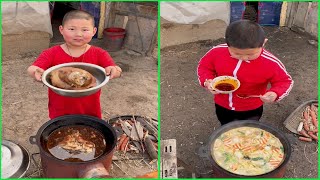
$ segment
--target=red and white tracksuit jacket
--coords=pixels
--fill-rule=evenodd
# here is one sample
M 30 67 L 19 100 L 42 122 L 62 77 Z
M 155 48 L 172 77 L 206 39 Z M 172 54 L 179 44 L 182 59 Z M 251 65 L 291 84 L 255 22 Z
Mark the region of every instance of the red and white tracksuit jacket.
M 229 94 L 215 94 L 214 99 L 215 103 L 225 108 L 237 111 L 246 111 L 255 109 L 264 104 L 259 98 L 251 98 L 243 99 L 236 96 L 236 94 L 257 95 L 262 95 L 269 91 L 274 91 L 277 95 L 276 101 L 279 101 L 288 95 L 293 85 L 293 81 L 290 75 L 289 75 L 281 61 L 269 52 L 264 49 L 261 52 L 260 56 L 255 60 L 245 61 L 233 58 L 230 55 L 227 44 L 221 44 L 214 47 L 203 56 L 199 62 L 198 67 L 198 79 L 201 86 L 204 86 L 205 79 L 212 79 L 218 76 L 227 75 L 235 77 L 239 80 L 241 84 L 238 90 Z M 272 86 L 267 90 L 268 83 Z

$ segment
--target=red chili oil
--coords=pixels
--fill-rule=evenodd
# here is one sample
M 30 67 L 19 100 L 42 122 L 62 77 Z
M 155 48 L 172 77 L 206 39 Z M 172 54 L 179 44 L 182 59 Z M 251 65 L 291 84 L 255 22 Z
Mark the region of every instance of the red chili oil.
M 226 83 L 220 83 L 216 85 L 215 88 L 221 91 L 231 91 L 235 89 L 235 88 L 232 84 Z
M 87 126 L 77 125 L 62 127 L 55 130 L 49 135 L 46 145 L 46 150 L 55 157 L 62 160 L 72 162 L 79 162 L 88 161 L 96 158 L 103 154 L 106 149 L 108 145 L 106 142 L 102 133 L 95 129 Z M 76 131 L 78 133 L 78 137 L 83 141 L 89 142 L 95 145 L 92 152 L 86 152 L 76 151 L 72 152 L 62 148 L 61 144 L 62 142 L 71 143 L 77 143 L 72 139 L 67 139 L 67 136 L 74 135 Z

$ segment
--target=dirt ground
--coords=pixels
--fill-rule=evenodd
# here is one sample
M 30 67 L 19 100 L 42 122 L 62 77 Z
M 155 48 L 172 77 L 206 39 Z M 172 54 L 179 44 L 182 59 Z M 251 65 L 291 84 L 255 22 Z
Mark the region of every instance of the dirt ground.
M 47 88 L 41 84 L 33 81 L 27 74 L 26 70 L 39 54 L 35 53 L 19 54 L 8 57 L 3 57 L 2 68 L 2 83 L 3 100 L 2 131 L 3 139 L 12 141 L 26 147 L 30 154 L 39 152 L 38 146 L 29 144 L 29 137 L 36 134 L 41 125 L 48 121 L 47 98 Z M 128 54 L 126 50 L 111 53 L 115 61 L 123 70 L 122 77 L 110 81 L 103 87 L 102 92 L 101 99 L 103 115 L 103 119 L 106 120 L 113 117 L 125 115 L 136 115 L 145 116 L 157 119 L 158 101 L 157 60 L 151 57 L 145 57 L 137 55 Z M 157 162 L 150 163 L 148 158 L 143 161 L 139 160 L 135 162 L 131 161 L 114 161 L 111 171 L 111 176 L 116 177 L 131 177 L 143 174 L 157 169 Z M 32 163 L 25 177 L 39 177 L 39 172 L 37 167 Z M 103 47 L 102 41 L 95 41 L 95 45 Z M 36 160 L 39 159 L 39 155 L 35 155 Z
M 161 139 L 177 139 L 177 156 L 192 168 L 192 171 L 196 173 L 197 177 L 214 177 L 211 170 L 211 166 L 202 160 L 198 155 L 198 149 L 206 144 L 212 132 L 220 126 L 215 114 L 214 104 L 212 100 L 212 95 L 199 86 L 196 73 L 197 63 L 204 54 L 214 46 L 224 42 L 225 40 L 221 39 L 216 41 L 205 41 L 169 47 L 161 50 Z M 291 159 L 287 165 L 287 170 L 284 177 L 291 178 L 314 178 L 318 177 L 318 156 L 317 145 L 315 142 L 309 143 L 302 142 L 283 126 L 283 122 L 298 106 L 306 101 L 318 98 L 317 80 L 318 70 L 317 46 L 309 44 L 308 40 L 313 39 L 307 35 L 296 33 L 287 28 L 271 27 L 264 27 L 269 40 L 265 48 L 270 51 L 282 61 L 295 82 L 291 93 L 278 104 L 265 105 L 264 112 L 261 121 L 279 129 L 286 134 L 291 143 L 292 149 Z M 191 172 L 184 170 L 178 172 L 179 177 L 191 177 Z

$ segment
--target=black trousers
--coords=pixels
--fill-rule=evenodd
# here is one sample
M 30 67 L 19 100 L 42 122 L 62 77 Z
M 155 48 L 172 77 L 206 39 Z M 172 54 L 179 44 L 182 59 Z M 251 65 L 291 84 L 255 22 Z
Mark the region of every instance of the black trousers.
M 219 104 L 215 104 L 216 110 L 216 114 L 222 126 L 223 125 L 233 121 L 240 120 L 255 120 L 259 121 L 260 117 L 261 118 L 263 111 L 263 106 L 261 106 L 258 108 L 253 110 L 247 111 L 236 111 L 230 110 L 218 105 Z

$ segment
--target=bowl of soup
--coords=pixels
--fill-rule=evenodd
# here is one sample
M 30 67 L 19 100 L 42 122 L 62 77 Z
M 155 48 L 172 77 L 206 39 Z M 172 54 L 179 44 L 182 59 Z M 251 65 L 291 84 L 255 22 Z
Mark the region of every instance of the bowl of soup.
M 233 92 L 237 90 L 240 86 L 240 81 L 236 78 L 232 76 L 219 76 L 215 78 L 214 78 L 211 85 L 212 89 L 219 93 L 224 94 L 228 94 Z

